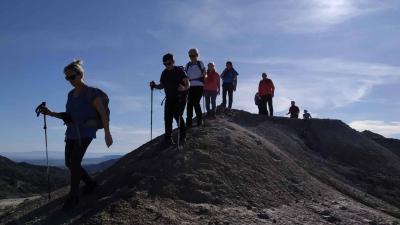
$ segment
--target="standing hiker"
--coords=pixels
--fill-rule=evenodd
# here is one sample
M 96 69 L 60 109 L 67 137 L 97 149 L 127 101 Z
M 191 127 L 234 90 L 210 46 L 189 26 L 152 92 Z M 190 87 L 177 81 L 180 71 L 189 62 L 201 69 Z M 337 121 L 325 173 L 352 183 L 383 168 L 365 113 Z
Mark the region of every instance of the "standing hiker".
M 267 115 L 268 115 L 267 105 L 268 103 L 269 112 L 269 116 L 272 117 L 273 115 L 273 104 L 272 99 L 274 96 L 275 87 L 271 79 L 268 79 L 266 73 L 262 73 L 262 79 L 259 83 L 258 89 L 258 93 L 261 99 L 260 104 L 260 114 Z
M 303 117 L 304 120 L 308 120 L 313 118 L 312 117 L 310 113 L 306 110 L 304 110 Z
M 291 107 L 289 108 L 289 112 L 285 115 L 289 115 L 290 113 L 290 118 L 293 118 L 298 119 L 300 111 L 298 106 L 295 105 L 295 101 L 291 101 Z
M 191 48 L 188 53 L 190 60 L 187 64 L 185 68 L 188 77 L 190 82 L 190 86 L 188 98 L 187 109 L 187 113 L 186 124 L 188 128 L 192 126 L 193 108 L 194 108 L 196 115 L 197 121 L 197 125 L 200 126 L 202 125 L 202 110 L 200 104 L 201 99 L 203 95 L 204 77 L 205 79 L 206 70 L 204 66 L 203 62 L 198 60 L 199 54 L 198 50 L 195 48 Z
M 222 107 L 226 108 L 226 95 L 228 92 L 229 99 L 229 103 L 228 108 L 230 109 L 232 108 L 233 98 L 233 92 L 236 91 L 237 81 L 238 72 L 234 69 L 231 61 L 227 61 L 229 62 L 226 62 L 226 67 L 224 70 L 221 74 L 221 78 L 223 81 L 222 88 L 223 86 L 223 101 L 221 105 Z
M 209 62 L 211 63 L 208 63 L 208 68 L 207 73 L 205 78 L 204 89 L 205 100 L 206 102 L 207 117 L 215 118 L 216 112 L 216 98 L 220 93 L 220 79 L 219 75 L 215 70 L 215 65 L 213 62 Z M 212 106 L 210 110 L 210 101 Z
M 108 98 L 106 94 L 99 89 L 87 86 L 84 82 L 84 72 L 81 60 L 75 60 L 64 68 L 65 79 L 74 87 L 69 93 L 66 108 L 66 112 L 53 112 L 44 106 L 41 111 L 44 114 L 64 120 L 67 127 L 65 135 L 65 163 L 70 171 L 70 178 L 71 182 L 69 195 L 66 200 L 63 206 L 63 210 L 71 210 L 79 203 L 79 186 L 81 178 L 85 184 L 83 190 L 84 194 L 92 193 L 98 185 L 88 174 L 81 165 L 83 157 L 90 143 L 96 136 L 96 131 L 104 127 L 105 141 L 107 148 L 111 146 L 113 142 L 109 127 L 109 121 Z
M 166 97 L 164 109 L 165 135 L 164 143 L 165 147 L 176 144 L 172 138 L 172 125 L 174 117 L 178 124 L 179 132 L 179 146 L 185 142 L 186 134 L 186 128 L 185 123 L 182 117 L 183 112 L 185 108 L 187 95 L 187 91 L 190 87 L 188 78 L 183 68 L 175 66 L 174 56 L 169 53 L 163 56 L 163 63 L 165 66 L 160 78 L 160 84 L 156 84 L 154 81 L 150 82 L 150 88 L 164 89 Z

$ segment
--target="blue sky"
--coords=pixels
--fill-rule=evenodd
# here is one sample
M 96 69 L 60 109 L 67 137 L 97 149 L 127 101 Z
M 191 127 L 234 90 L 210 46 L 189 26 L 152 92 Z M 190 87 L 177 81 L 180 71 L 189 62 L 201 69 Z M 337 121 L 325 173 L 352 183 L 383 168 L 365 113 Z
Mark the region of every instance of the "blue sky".
M 315 117 L 340 119 L 359 130 L 369 129 L 389 137 L 400 138 L 400 103 L 398 99 L 400 80 L 400 41 L 400 1 L 345 0 L 325 1 L 302 0 L 272 1 L 242 1 L 238 0 L 220 1 L 213 0 L 195 1 L 54 1 L 4 0 L 0 2 L 0 50 L 2 54 L 0 76 L 4 82 L 0 91 L 1 116 L 0 136 L 0 152 L 21 151 L 42 151 L 44 147 L 42 118 L 36 118 L 34 108 L 44 100 L 53 111 L 63 111 L 70 86 L 63 78 L 62 68 L 74 58 L 83 58 L 87 84 L 99 87 L 108 93 L 111 99 L 111 130 L 116 143 L 109 149 L 105 147 L 103 133 L 99 131 L 97 140 L 91 145 L 89 151 L 107 154 L 125 153 L 134 149 L 149 140 L 150 112 L 150 91 L 147 83 L 152 80 L 158 81 L 162 69 L 161 56 L 169 51 L 174 54 L 178 65 L 184 65 L 188 61 L 187 52 L 189 48 L 197 47 L 204 62 L 215 61 L 219 73 L 227 60 L 231 60 L 239 73 L 238 89 L 235 95 L 234 108 L 257 112 L 253 99 L 262 72 L 267 72 L 277 87 L 274 103 L 278 116 L 284 116 L 293 98 L 302 109 L 308 109 Z M 48 118 L 49 151 L 63 151 L 63 137 L 65 129 L 60 121 Z M 163 134 L 163 110 L 160 104 L 164 94 L 158 90 L 155 94 L 154 133 Z

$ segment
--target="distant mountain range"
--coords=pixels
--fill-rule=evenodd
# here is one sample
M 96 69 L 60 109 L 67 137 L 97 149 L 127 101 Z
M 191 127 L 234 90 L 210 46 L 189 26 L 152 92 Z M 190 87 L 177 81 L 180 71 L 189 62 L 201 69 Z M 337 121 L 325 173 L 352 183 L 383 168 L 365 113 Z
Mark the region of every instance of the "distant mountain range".
M 25 162 L 34 165 L 42 165 L 42 166 L 46 165 L 46 161 L 44 152 L 33 151 L 31 152 L 4 152 L 0 153 L 3 156 L 7 158 L 16 162 Z M 82 164 L 85 165 L 92 165 L 101 163 L 106 161 L 120 158 L 123 155 L 105 155 L 102 153 L 87 153 L 84 158 Z M 64 152 L 49 152 L 49 163 L 51 166 L 55 166 L 64 168 L 65 166 L 64 156 Z
M 47 178 L 46 167 L 43 166 L 31 165 L 27 163 L 17 163 L 10 160 L 6 157 L 0 156 L 0 199 L 7 198 L 13 198 L 26 197 L 39 194 L 46 193 L 47 191 Z M 57 167 L 50 167 L 50 172 L 51 186 L 52 190 L 67 185 L 67 178 L 68 174 L 67 170 L 62 169 Z
M 0 199 L 9 198 L 14 198 L 29 197 L 33 195 L 43 194 L 47 192 L 47 179 L 45 161 L 36 160 L 28 161 L 40 165 L 35 165 L 25 162 L 15 162 L 5 157 L 0 156 Z M 69 184 L 69 172 L 64 166 L 64 160 L 51 160 L 52 164 L 50 168 L 51 189 L 53 190 Z M 89 173 L 94 174 L 102 171 L 113 165 L 121 156 L 106 156 L 101 158 L 92 158 L 85 161 L 89 164 L 84 165 L 84 167 Z

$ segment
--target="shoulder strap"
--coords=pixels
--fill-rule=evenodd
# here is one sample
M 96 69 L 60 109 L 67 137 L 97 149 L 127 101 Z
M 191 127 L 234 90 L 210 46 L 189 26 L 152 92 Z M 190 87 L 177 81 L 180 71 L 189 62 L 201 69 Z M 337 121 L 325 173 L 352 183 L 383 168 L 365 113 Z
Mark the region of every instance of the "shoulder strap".
M 201 61 L 197 61 L 197 64 L 202 74 L 205 72 L 201 65 Z
M 187 72 L 189 67 L 189 61 L 186 65 L 185 70 L 185 72 Z

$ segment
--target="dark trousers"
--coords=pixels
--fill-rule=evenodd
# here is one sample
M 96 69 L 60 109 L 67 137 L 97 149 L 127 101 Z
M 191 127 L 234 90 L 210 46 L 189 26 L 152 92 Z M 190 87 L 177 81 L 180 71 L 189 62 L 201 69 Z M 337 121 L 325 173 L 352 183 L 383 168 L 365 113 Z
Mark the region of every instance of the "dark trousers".
M 84 138 L 80 140 L 76 140 L 66 139 L 65 152 L 65 165 L 69 168 L 70 172 L 70 178 L 71 182 L 70 189 L 70 195 L 77 197 L 79 196 L 79 187 L 81 178 L 87 185 L 94 182 L 88 174 L 81 165 L 82 160 L 85 153 L 88 147 L 92 140 L 92 138 Z
M 166 100 L 164 110 L 165 132 L 165 138 L 167 139 L 171 138 L 172 134 L 172 127 L 173 119 L 175 119 L 179 127 L 180 136 L 182 139 L 186 137 L 186 127 L 182 115 L 186 105 L 186 95 L 184 95 L 174 98 L 166 98 Z M 179 126 L 179 122 L 180 120 L 180 124 Z
M 268 115 L 267 105 L 268 105 L 269 113 L 269 114 L 272 118 L 273 114 L 273 108 L 272 95 L 268 95 L 264 96 L 261 96 L 261 100 L 259 106 L 259 114 Z
M 218 92 L 216 91 L 204 91 L 205 101 L 207 113 L 214 113 L 215 115 L 216 105 L 216 99 Z M 210 109 L 210 102 L 212 107 Z
M 230 109 L 232 108 L 233 98 L 233 93 L 234 87 L 233 83 L 226 83 L 222 85 L 223 89 L 223 99 L 222 106 L 225 107 L 226 107 L 226 96 L 228 92 L 229 102 L 228 108 Z
M 201 86 L 192 86 L 194 87 L 190 87 L 189 91 L 187 107 L 187 125 L 190 126 L 192 125 L 193 109 L 194 108 L 196 115 L 198 124 L 201 124 L 202 118 L 202 111 L 200 103 L 203 95 L 203 87 Z

